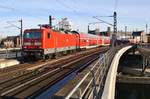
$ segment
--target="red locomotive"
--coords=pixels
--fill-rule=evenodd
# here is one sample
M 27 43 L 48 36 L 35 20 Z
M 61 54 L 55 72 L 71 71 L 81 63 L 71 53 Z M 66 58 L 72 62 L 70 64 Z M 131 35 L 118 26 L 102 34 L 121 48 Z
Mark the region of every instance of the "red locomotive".
M 70 51 L 82 49 L 92 48 L 104 45 L 109 45 L 110 43 L 110 38 L 109 36 L 107 37 L 89 34 L 79 33 L 75 31 L 70 32 L 66 31 L 62 31 L 52 30 L 54 29 L 47 27 L 49 26 L 44 26 L 39 29 L 26 29 L 24 32 L 23 42 L 24 41 L 22 48 L 23 54 L 25 56 L 29 56 L 42 57 L 43 59 L 48 58 L 52 56 L 56 56 L 59 53 L 67 53 L 67 51 Z

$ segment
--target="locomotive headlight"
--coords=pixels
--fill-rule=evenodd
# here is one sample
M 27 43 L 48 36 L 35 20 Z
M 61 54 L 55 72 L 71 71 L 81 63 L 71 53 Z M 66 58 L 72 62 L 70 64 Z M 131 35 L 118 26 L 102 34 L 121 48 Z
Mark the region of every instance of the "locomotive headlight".
M 31 45 L 31 42 L 24 42 L 24 45 Z
M 22 47 L 26 49 L 28 47 L 26 46 Z
M 43 43 L 39 42 L 35 42 L 34 44 L 39 46 L 40 45 Z

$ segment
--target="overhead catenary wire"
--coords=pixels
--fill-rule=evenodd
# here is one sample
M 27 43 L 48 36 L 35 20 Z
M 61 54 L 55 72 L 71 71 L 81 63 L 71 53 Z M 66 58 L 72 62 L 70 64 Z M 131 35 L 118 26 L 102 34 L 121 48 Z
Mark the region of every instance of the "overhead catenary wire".
M 92 17 L 100 21 L 101 22 L 105 23 L 111 26 L 112 26 L 114 25 L 110 23 L 100 19 L 97 17 L 94 16 Z
M 78 1 L 80 0 L 71 0 L 69 1 L 73 1 L 71 2 L 75 5 L 72 7 L 75 7 L 75 9 L 79 9 L 79 8 L 81 6 L 83 7 L 81 8 L 80 9 L 86 9 L 86 12 L 91 13 L 91 6 L 89 11 L 89 7 L 86 7 L 86 8 L 82 5 L 81 0 L 79 3 Z M 92 9 L 92 11 L 93 11 L 93 10 Z M 85 11 L 85 10 L 84 10 L 84 11 Z
M 73 1 L 69 0 L 74 3 L 71 5 L 70 6 L 67 2 L 60 0 L 54 0 L 56 1 L 60 4 L 58 5 L 61 5 L 71 11 L 73 12 L 71 13 L 77 14 L 75 15 L 80 16 L 84 15 L 79 13 L 81 13 L 79 9 L 80 8 L 76 8 L 79 6 L 75 6 L 79 4 L 77 4 L 78 2 L 77 1 Z M 31 17 L 31 16 L 35 16 L 33 13 L 32 15 L 30 11 L 26 11 L 21 9 L 15 8 L 14 10 L 13 6 L 11 9 L 11 7 L 9 8 L 8 6 L 8 9 L 9 9 L 18 13 L 22 13 L 20 14 L 24 13 Z M 37 15 L 36 18 L 40 19 L 41 20 L 45 21 L 48 19 L 43 19 L 46 17 L 42 17 Z M 56 9 L 49 9 L 52 11 L 49 11 L 49 14 L 53 14 L 51 12 L 53 11 L 53 13 L 56 13 L 56 11 L 54 11 Z M 90 11 L 87 11 L 88 9 L 85 11 L 88 12 L 88 15 Z M 83 20 L 88 20 L 85 18 L 83 18 Z M 6 7 L 4 5 L 4 9 L 5 7 L 7 9 L 7 6 Z M 0 7 L 1 8 L 1 4 Z M 3 5 L 2 7 L 3 9 Z M 24 19 L 23 17 L 22 19 Z
M 0 9 L 5 9 L 13 11 L 15 10 L 15 8 L 2 5 L 0 5 Z
M 70 5 L 71 3 L 67 4 L 67 3 L 61 0 L 55 0 L 58 4 L 65 8 L 67 8 L 67 10 L 71 11 L 72 14 L 75 14 L 75 17 L 79 17 L 79 15 L 81 19 L 82 13 L 81 15 L 82 12 L 78 11 L 82 9 L 79 9 L 79 8 L 75 6 L 76 3 L 77 5 L 77 2 L 72 0 L 69 1 L 74 2 L 72 4 L 74 5 L 72 5 Z M 85 18 L 82 19 L 87 21 L 87 19 Z M 82 27 L 81 25 L 80 28 Z M 78 6 L 79 6 L 79 5 L 78 4 Z M 77 27 L 78 27 L 78 26 L 77 25 Z
M 77 10 L 66 4 L 59 0 L 54 0 L 66 8 L 70 9 L 71 10 L 73 11 L 71 12 L 77 13 Z
M 23 13 L 27 15 L 31 16 L 35 18 L 34 14 L 29 11 L 24 10 L 12 7 L 13 6 L 9 6 L 4 3 L 3 2 L 3 6 L 1 3 L 0 5 L 0 9 L 9 10 L 12 12 L 16 12 L 22 14 Z M 39 20 L 45 21 L 47 20 L 42 18 L 44 17 L 36 16 L 36 18 L 40 19 Z M 51 13 L 53 11 L 54 14 L 54 9 L 51 9 Z M 5 4 L 6 5 L 4 5 L 4 4 Z M 48 13 L 48 15 L 49 15 L 49 14 Z
M 116 11 L 118 7 L 118 4 L 119 0 L 115 0 L 114 11 Z

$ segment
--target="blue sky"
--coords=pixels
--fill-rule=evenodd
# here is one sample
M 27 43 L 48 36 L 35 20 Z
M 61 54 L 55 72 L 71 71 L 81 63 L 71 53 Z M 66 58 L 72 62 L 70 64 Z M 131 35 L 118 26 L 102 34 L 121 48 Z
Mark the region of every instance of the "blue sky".
M 145 29 L 145 24 L 150 22 L 150 15 L 149 11 L 150 7 L 150 0 L 118 0 L 118 5 L 116 9 L 115 8 L 115 0 L 0 0 L 0 35 L 14 35 L 19 34 L 19 30 L 16 27 L 8 28 L 9 24 L 5 23 L 8 21 L 16 21 L 20 19 L 23 19 L 23 23 L 24 29 L 29 28 L 37 28 L 37 24 L 48 23 L 48 17 L 50 14 L 55 18 L 54 23 L 55 25 L 59 20 L 60 22 L 61 18 L 66 17 L 72 22 L 73 26 L 74 29 L 78 29 L 81 31 L 86 32 L 87 30 L 87 24 L 91 22 L 96 22 L 97 20 L 92 18 L 92 16 L 109 16 L 113 14 L 114 9 L 117 11 L 118 15 L 118 28 L 119 30 L 124 29 L 124 25 L 128 26 L 129 30 L 141 29 Z M 106 24 L 98 24 L 100 25 L 95 25 L 95 27 L 100 27 L 101 30 L 105 30 L 107 26 Z M 100 18 L 102 19 L 109 22 L 113 22 L 112 18 Z M 14 22 L 12 23 L 19 26 L 19 22 Z

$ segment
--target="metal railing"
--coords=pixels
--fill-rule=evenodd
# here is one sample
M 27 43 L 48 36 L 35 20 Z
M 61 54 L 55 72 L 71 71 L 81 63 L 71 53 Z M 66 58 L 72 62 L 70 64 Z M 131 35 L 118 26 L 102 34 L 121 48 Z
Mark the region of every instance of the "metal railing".
M 0 59 L 11 58 L 16 58 L 21 56 L 21 49 L 19 48 L 2 48 L 4 49 L 0 49 Z
M 82 99 L 91 99 L 89 98 L 95 99 L 99 99 L 101 97 L 103 90 L 105 81 L 107 74 L 108 71 L 112 60 L 118 50 L 124 46 L 118 46 L 120 47 L 112 48 L 104 54 L 102 56 L 101 54 L 99 60 L 92 66 L 89 68 L 88 67 L 88 72 L 86 73 L 85 74 L 78 84 L 74 87 L 70 93 L 64 98 L 67 99 L 73 98 Z

